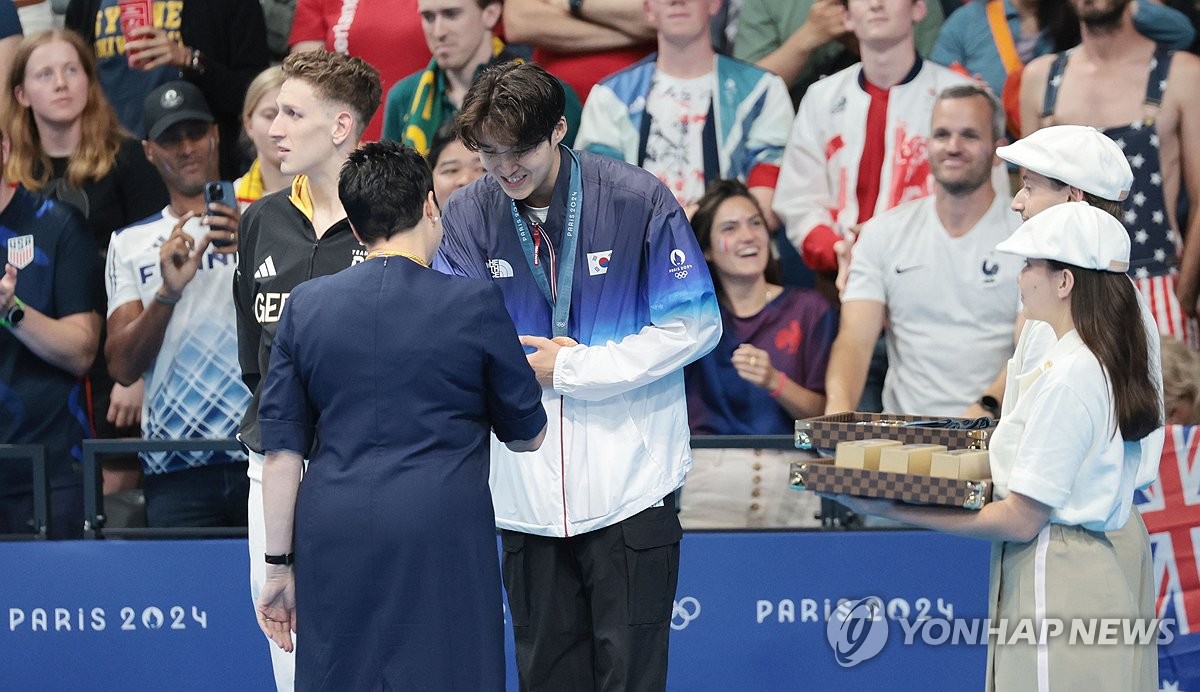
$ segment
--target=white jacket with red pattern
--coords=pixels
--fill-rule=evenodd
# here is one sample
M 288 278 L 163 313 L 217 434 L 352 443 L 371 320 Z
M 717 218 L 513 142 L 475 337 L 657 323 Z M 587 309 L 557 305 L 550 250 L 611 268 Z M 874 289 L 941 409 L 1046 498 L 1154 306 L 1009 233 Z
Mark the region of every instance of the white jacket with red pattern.
M 867 145 L 865 133 L 870 98 L 863 85 L 861 62 L 817 82 L 806 93 L 800 105 L 782 161 L 773 207 L 785 224 L 790 242 L 799 250 L 807 266 L 819 271 L 834 271 L 837 267 L 832 245 L 859 221 L 857 193 L 859 162 Z M 970 83 L 969 79 L 937 64 L 922 60 L 914 76 L 891 88 L 888 97 L 887 121 L 879 193 L 872 216 L 907 201 L 924 197 L 933 190 L 926 145 L 935 98 L 945 87 Z M 996 167 L 997 194 L 1009 193 L 1004 167 Z

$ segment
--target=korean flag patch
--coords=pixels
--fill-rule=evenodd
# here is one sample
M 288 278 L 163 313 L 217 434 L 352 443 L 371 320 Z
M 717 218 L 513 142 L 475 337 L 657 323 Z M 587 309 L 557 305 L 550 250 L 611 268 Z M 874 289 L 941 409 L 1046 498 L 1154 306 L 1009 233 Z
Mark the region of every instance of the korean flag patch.
M 33 235 L 24 235 L 10 238 L 7 243 L 7 262 L 17 268 L 18 270 L 23 269 L 31 263 L 34 257 L 35 245 Z
M 593 276 L 597 275 L 606 274 L 608 269 L 611 258 L 612 250 L 602 252 L 590 253 L 587 254 L 588 262 L 589 274 Z

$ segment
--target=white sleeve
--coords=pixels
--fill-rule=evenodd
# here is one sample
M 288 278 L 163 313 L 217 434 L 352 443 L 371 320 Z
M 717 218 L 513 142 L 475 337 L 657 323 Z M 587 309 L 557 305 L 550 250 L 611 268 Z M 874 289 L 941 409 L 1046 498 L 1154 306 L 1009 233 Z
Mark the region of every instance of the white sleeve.
M 582 110 L 579 128 L 574 141 L 574 149 L 602 155 L 636 165 L 637 133 L 632 131 L 627 107 L 619 100 L 610 88 L 602 84 L 597 84 L 592 89 Z M 633 137 L 632 147 L 629 140 L 631 132 Z
M 786 225 L 787 236 L 792 245 L 799 249 L 813 228 L 820 226 L 834 228 L 835 222 L 828 210 L 835 206 L 834 194 L 828 178 L 827 163 L 819 137 L 825 125 L 815 112 L 817 108 L 814 103 L 816 95 L 807 96 L 801 101 L 781 163 L 781 168 L 772 208 Z
M 888 252 L 884 242 L 886 234 L 898 230 L 882 228 L 876 221 L 868 221 L 862 227 L 858 239 L 853 248 L 846 287 L 841 295 L 841 302 L 847 302 L 861 300 L 887 304 L 887 292 L 884 280 L 884 269 Z
M 115 232 L 110 240 L 105 267 L 105 283 L 108 297 L 107 316 L 111 315 L 117 308 L 127 303 L 136 301 L 141 305 L 141 297 L 137 290 L 136 271 L 121 257 L 120 250 L 121 245 Z

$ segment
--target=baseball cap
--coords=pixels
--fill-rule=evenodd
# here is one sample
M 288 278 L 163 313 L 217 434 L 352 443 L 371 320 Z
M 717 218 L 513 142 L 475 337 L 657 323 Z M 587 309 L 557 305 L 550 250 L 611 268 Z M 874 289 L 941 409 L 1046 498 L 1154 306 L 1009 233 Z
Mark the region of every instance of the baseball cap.
M 1110 138 L 1092 127 L 1075 125 L 1059 125 L 1041 129 L 1011 144 L 997 148 L 996 153 L 1002 159 L 1049 178 L 1055 179 L 1107 200 L 1122 201 L 1128 195 L 1133 179 L 1133 174 L 1127 159 L 1118 145 Z
M 997 245 L 996 251 L 1030 258 L 1055 260 L 1082 268 L 1114 272 L 1128 271 L 1130 256 L 1130 242 L 1128 233 L 1122 224 L 1111 215 L 1084 202 L 1067 202 L 1050 207 L 1025 222 L 1008 238 Z
M 166 83 L 151 91 L 144 99 L 143 125 L 149 139 L 156 140 L 170 127 L 180 122 L 192 120 L 211 124 L 214 120 L 207 103 L 199 89 L 189 82 L 179 80 Z

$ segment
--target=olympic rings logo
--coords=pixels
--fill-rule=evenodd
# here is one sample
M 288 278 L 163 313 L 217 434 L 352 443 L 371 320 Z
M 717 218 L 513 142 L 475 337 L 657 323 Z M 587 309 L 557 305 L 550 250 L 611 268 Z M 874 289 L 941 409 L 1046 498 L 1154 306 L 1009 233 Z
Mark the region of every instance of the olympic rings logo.
M 701 614 L 701 606 L 699 602 L 695 597 L 687 596 L 679 600 L 674 601 L 671 622 L 671 628 L 676 631 L 684 629 Z

